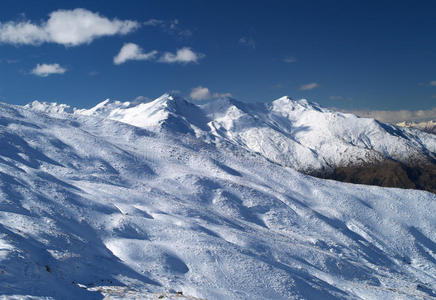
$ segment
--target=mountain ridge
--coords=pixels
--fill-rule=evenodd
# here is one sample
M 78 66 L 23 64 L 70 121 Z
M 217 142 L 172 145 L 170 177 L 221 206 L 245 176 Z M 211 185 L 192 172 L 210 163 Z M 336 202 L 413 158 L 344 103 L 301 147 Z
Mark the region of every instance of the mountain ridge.
M 295 100 L 285 96 L 268 103 L 246 103 L 230 98 L 220 99 L 204 104 L 196 105 L 179 96 L 166 93 L 152 101 L 144 103 L 118 102 L 111 102 L 107 100 L 88 110 L 65 108 L 61 104 L 58 109 L 52 109 L 57 105 L 36 103 L 25 106 L 31 109 L 57 113 L 58 111 L 107 118 L 123 122 L 153 131 L 164 130 L 193 135 L 199 138 L 217 143 L 230 142 L 259 154 L 276 163 L 312 175 L 325 178 L 351 178 L 347 175 L 337 176 L 337 171 L 354 174 L 351 182 L 369 184 L 376 181 L 366 179 L 359 182 L 357 174 L 362 173 L 364 167 L 378 168 L 383 174 L 383 167 L 399 164 L 401 169 L 414 171 L 406 171 L 409 183 L 398 187 L 410 188 L 419 178 L 410 174 L 419 173 L 419 177 L 425 178 L 425 184 L 421 183 L 414 186 L 435 192 L 436 180 L 434 173 L 436 153 L 436 138 L 431 135 L 383 123 L 373 119 L 358 117 L 352 114 L 337 112 L 320 106 L 305 99 Z M 380 185 L 392 186 L 392 182 L 405 182 L 405 180 L 390 181 L 382 179 Z
M 436 134 L 436 120 L 430 120 L 426 121 L 407 121 L 397 122 L 396 125 L 402 127 L 411 128 L 415 128 L 429 133 Z
M 434 296 L 436 242 L 434 236 L 436 203 L 434 194 L 423 191 L 393 189 L 349 184 L 315 178 L 272 162 L 262 155 L 224 139 L 216 143 L 198 137 L 193 133 L 184 134 L 166 129 L 150 130 L 110 119 L 80 114 L 50 113 L 0 103 L 0 261 L 0 292 L 8 297 L 23 298 L 75 299 L 132 298 L 153 299 L 180 291 L 186 296 L 211 299 L 343 299 L 356 298 L 369 299 L 422 298 Z

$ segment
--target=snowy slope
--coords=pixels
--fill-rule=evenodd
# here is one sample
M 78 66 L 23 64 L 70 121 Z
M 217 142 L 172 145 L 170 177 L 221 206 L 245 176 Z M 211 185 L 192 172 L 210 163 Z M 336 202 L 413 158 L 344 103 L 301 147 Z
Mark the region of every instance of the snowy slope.
M 270 103 L 248 104 L 231 99 L 222 99 L 199 107 L 175 95 L 165 94 L 150 103 L 111 102 L 107 100 L 88 110 L 74 110 L 76 114 L 91 115 L 116 120 L 151 130 L 164 128 L 185 133 L 190 132 L 206 140 L 228 141 L 260 154 L 277 163 L 305 172 L 330 170 L 333 168 L 392 159 L 402 162 L 433 161 L 436 157 L 436 136 L 381 123 L 373 119 L 361 118 L 351 114 L 346 114 L 325 109 L 304 99 L 295 101 L 285 96 Z M 29 107 L 48 112 L 53 111 L 53 105 L 34 102 Z
M 240 142 L 247 147 L 282 165 L 291 166 L 299 170 L 317 170 L 332 167 L 345 166 L 353 163 L 370 162 L 387 158 L 403 161 L 434 158 L 436 150 L 436 139 L 425 134 L 415 133 L 392 126 L 380 123 L 372 119 L 359 118 L 351 114 L 345 114 L 328 110 L 305 100 L 294 101 L 287 97 L 283 97 L 272 102 L 263 105 L 251 106 L 234 101 L 230 101 L 217 109 L 216 103 L 205 107 L 213 120 L 211 124 L 217 134 Z
M 402 127 L 410 128 L 414 128 L 422 130 L 426 132 L 436 134 L 436 120 L 430 120 L 428 121 L 417 122 L 411 121 L 405 121 L 399 122 L 395 125 Z
M 49 113 L 0 103 L 0 294 L 69 299 L 99 299 L 104 296 L 154 299 L 169 291 L 182 291 L 186 296 L 211 299 L 422 299 L 436 296 L 436 217 L 436 195 L 427 192 L 362 186 L 312 178 L 272 162 L 253 152 L 241 136 L 244 131 L 219 129 L 218 123 L 228 122 L 229 128 L 243 127 L 259 119 L 275 118 L 276 126 L 282 121 L 271 106 L 256 109 L 257 115 L 235 111 L 227 120 L 229 103 L 221 103 L 223 109 L 200 108 L 182 100 L 160 101 L 149 104 L 147 111 L 162 130 L 148 130 L 91 114 Z M 119 106 L 117 117 L 133 123 L 135 112 Z M 215 141 L 199 138 L 204 134 L 217 137 Z M 295 131 L 291 136 L 301 138 Z

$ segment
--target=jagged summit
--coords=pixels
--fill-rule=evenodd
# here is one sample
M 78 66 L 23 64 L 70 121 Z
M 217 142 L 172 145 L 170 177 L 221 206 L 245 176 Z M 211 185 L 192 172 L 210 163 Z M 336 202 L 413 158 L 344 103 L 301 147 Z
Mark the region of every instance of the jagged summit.
M 327 109 L 323 108 L 318 104 L 314 102 L 310 102 L 306 99 L 293 100 L 291 97 L 287 96 L 283 96 L 283 97 L 277 99 L 271 102 L 270 106 L 274 107 L 275 110 L 279 111 L 300 110 L 311 110 L 324 111 L 328 111 Z

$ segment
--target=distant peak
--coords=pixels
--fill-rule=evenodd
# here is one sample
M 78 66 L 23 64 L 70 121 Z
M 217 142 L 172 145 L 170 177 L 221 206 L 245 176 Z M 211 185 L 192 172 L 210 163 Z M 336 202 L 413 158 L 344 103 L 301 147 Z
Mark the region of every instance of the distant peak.
M 163 101 L 179 101 L 188 102 L 186 99 L 179 95 L 180 94 L 175 93 L 167 92 L 169 93 L 165 93 L 153 101 L 153 102 L 156 101 L 160 102 Z
M 284 96 L 282 97 L 277 99 L 273 101 L 272 102 L 272 106 L 273 106 L 275 110 L 292 109 L 292 110 L 297 109 L 305 109 L 321 111 L 326 111 L 320 105 L 314 102 L 311 102 L 306 99 L 302 98 L 303 99 L 294 100 L 290 97 L 288 96 Z
M 283 96 L 273 101 L 294 101 L 290 96 L 284 95 L 286 96 Z
M 94 105 L 93 109 L 97 109 L 102 107 L 106 105 L 111 101 L 110 98 L 107 98 L 107 99 L 99 103 L 95 106 Z
M 156 99 L 154 100 L 158 100 L 165 99 L 171 100 L 173 99 L 173 95 L 172 95 L 169 93 L 165 93 L 163 94 L 159 97 Z
M 164 99 L 172 101 L 176 101 L 181 100 L 188 101 L 178 93 L 176 92 L 166 92 L 155 100 Z
M 304 104 L 306 105 L 311 104 L 308 100 L 304 98 L 296 100 L 295 100 L 289 96 L 285 95 L 287 96 L 283 96 L 273 101 L 274 102 L 292 103 Z

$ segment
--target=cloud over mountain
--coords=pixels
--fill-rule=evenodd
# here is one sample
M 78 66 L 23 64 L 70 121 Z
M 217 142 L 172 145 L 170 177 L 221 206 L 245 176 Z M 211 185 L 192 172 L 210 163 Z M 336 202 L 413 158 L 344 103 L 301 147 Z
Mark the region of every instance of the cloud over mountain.
M 132 43 L 128 43 L 123 46 L 118 54 L 114 58 L 114 64 L 118 65 L 124 63 L 129 60 L 154 60 L 159 51 L 154 50 L 149 52 L 145 52 L 141 47 L 136 44 Z M 183 47 L 175 53 L 167 52 L 163 53 L 157 61 L 161 63 L 179 63 L 183 64 L 192 63 L 197 63 L 199 59 L 200 59 L 206 55 L 194 52 L 191 48 L 187 47 Z
M 19 45 L 39 45 L 45 43 L 55 43 L 67 46 L 77 46 L 82 44 L 91 43 L 94 39 L 105 36 L 119 35 L 123 35 L 133 31 L 140 26 L 138 22 L 130 20 L 109 19 L 101 15 L 82 8 L 78 8 L 73 10 L 59 10 L 52 12 L 49 16 L 48 20 L 39 24 L 35 24 L 28 20 L 17 22 L 12 21 L 4 23 L 0 23 L 0 42 L 5 43 Z
M 190 98 L 193 100 L 199 101 L 203 100 L 212 99 L 216 99 L 227 98 L 233 96 L 229 93 L 211 93 L 211 91 L 206 87 L 199 86 L 192 89 L 190 94 Z
M 137 45 L 133 43 L 127 43 L 122 47 L 120 51 L 114 58 L 114 63 L 117 65 L 124 63 L 129 60 L 150 60 L 154 58 L 158 52 L 154 50 L 147 53 L 144 52 L 142 48 L 141 48 Z
M 314 82 L 312 83 L 311 83 L 300 86 L 300 90 L 311 90 L 315 88 L 319 87 L 319 84 Z
M 176 53 L 166 52 L 160 57 L 159 62 L 170 63 L 192 63 L 190 62 L 196 63 L 202 58 L 206 55 L 203 54 L 194 52 L 191 48 L 187 47 L 182 47 L 184 48 L 178 49 Z
M 64 74 L 67 70 L 67 69 L 60 66 L 60 65 L 56 63 L 54 64 L 37 64 L 37 66 L 30 72 L 33 74 L 40 77 L 46 77 L 53 74 Z

